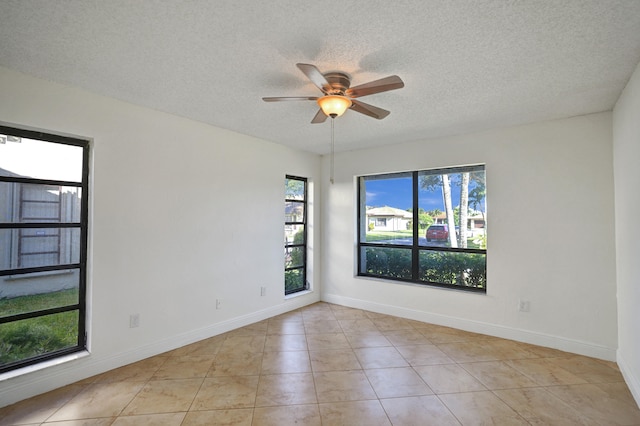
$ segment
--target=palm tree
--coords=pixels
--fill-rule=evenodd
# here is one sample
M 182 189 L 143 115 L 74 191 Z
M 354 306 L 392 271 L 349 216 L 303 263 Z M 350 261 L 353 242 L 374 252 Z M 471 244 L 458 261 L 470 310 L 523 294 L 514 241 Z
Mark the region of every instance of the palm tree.
M 436 208 L 427 212 L 429 215 L 435 219 L 437 217 L 444 212 L 442 212 L 442 211 L 437 208 Z
M 453 213 L 453 209 L 451 199 L 451 189 L 450 182 L 448 173 L 441 175 L 443 197 L 445 206 L 446 217 L 447 223 L 449 227 L 449 239 L 450 247 L 458 248 L 457 241 L 455 230 L 455 222 Z
M 484 171 L 480 171 L 478 172 L 472 172 L 470 176 L 471 181 L 475 184 L 474 188 L 469 192 L 469 201 L 472 206 L 473 210 L 478 210 L 479 206 L 486 228 L 486 220 L 484 208 L 482 203 L 486 196 L 486 179 Z
M 459 219 L 460 229 L 459 233 L 460 247 L 465 248 L 467 247 L 467 225 L 469 194 L 469 190 L 470 172 L 463 172 L 461 179 L 460 206 L 459 213 Z
M 457 240 L 455 234 L 455 224 L 451 199 L 451 191 L 449 175 L 445 174 L 440 175 L 424 175 L 420 176 L 420 186 L 424 189 L 431 191 L 436 187 L 440 186 L 442 191 L 443 199 L 446 215 L 446 219 L 447 223 L 450 228 L 449 237 L 449 242 L 451 247 L 457 247 Z

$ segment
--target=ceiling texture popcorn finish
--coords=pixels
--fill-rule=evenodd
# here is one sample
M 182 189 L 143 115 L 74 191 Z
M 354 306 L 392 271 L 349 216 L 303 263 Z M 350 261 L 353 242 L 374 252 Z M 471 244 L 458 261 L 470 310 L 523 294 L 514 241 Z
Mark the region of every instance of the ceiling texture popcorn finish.
M 4 0 L 0 2 L 0 66 L 35 76 L 303 150 L 323 154 L 329 153 L 329 123 L 314 126 L 308 121 L 318 109 L 315 103 L 284 102 L 276 107 L 263 102 L 261 97 L 273 95 L 304 96 L 318 91 L 294 64 L 311 62 L 324 72 L 338 69 L 351 75 L 354 82 L 367 82 L 395 74 L 404 80 L 405 89 L 372 95 L 366 101 L 393 112 L 381 122 L 349 111 L 337 119 L 336 151 L 342 151 L 418 140 L 610 110 L 640 59 L 640 0 L 444 1 L 344 1 L 301 2 L 290 0 L 143 1 L 115 0 Z

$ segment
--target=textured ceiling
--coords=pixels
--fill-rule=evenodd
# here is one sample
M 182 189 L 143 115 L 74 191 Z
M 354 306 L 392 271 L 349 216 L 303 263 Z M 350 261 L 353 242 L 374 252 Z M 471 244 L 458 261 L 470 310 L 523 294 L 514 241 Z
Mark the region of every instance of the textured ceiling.
M 405 88 L 362 98 L 365 102 L 390 110 L 392 115 L 379 121 L 351 111 L 336 120 L 336 151 L 341 151 L 410 141 L 610 110 L 640 59 L 640 0 L 425 1 L 401 1 L 199 0 L 76 0 L 0 0 L 0 65 L 11 69 L 274 142 L 317 153 L 329 152 L 330 124 L 309 124 L 318 108 L 314 102 L 264 103 L 262 96 L 316 96 L 320 93 L 294 65 L 298 62 L 314 63 L 321 71 L 342 70 L 353 76 L 353 86 L 397 73 L 405 82 Z

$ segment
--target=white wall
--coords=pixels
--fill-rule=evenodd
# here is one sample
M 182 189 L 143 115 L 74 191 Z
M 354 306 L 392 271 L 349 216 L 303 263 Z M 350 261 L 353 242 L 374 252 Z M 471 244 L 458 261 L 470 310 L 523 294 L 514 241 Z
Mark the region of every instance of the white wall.
M 636 400 L 640 405 L 640 271 L 638 267 L 640 256 L 640 228 L 638 224 L 640 209 L 640 198 L 639 193 L 640 177 L 640 64 L 636 69 L 613 110 L 613 156 L 615 175 L 616 251 L 618 294 L 618 363 Z
M 328 185 L 329 160 L 316 157 L 257 139 L 22 75 L 0 67 L 0 117 L 4 122 L 92 138 L 92 172 L 90 254 L 91 356 L 0 382 L 0 406 L 127 363 L 318 300 L 321 279 L 323 300 L 525 341 L 612 360 L 618 344 L 615 285 L 613 165 L 610 112 L 467 135 L 339 154 L 335 164 L 335 185 Z M 488 294 L 482 295 L 354 277 L 355 175 L 486 163 L 489 213 Z M 316 292 L 286 302 L 282 296 L 282 210 L 283 180 L 286 173 L 309 177 L 317 195 L 312 201 L 312 280 Z M 616 109 L 616 192 L 630 195 L 616 200 L 618 209 L 640 212 L 631 184 L 639 179 L 631 164 L 638 156 L 638 140 L 639 82 L 638 71 Z M 630 245 L 639 238 L 618 236 L 618 252 L 623 243 L 630 246 L 617 263 L 621 282 L 619 361 L 638 386 L 640 350 L 633 328 L 638 322 L 638 273 L 630 267 L 639 250 Z M 128 329 L 130 313 L 141 313 L 141 328 Z M 531 313 L 516 312 L 519 298 L 531 301 Z M 222 310 L 215 310 L 215 298 L 223 299 Z M 267 286 L 267 296 L 260 298 L 260 286 Z M 231 217 L 240 227 L 228 226 Z
M 286 301 L 283 296 L 283 264 L 284 178 L 287 173 L 310 178 L 312 191 L 319 195 L 311 199 L 311 247 L 317 247 L 319 239 L 320 158 L 250 137 L 33 78 L 0 67 L 0 117 L 5 124 L 11 123 L 51 131 L 92 138 L 90 237 L 89 320 L 91 355 L 62 365 L 12 378 L 0 378 L 0 407 L 79 379 L 319 300 L 319 291 Z M 317 290 L 319 283 L 319 252 L 311 255 L 310 280 Z M 129 329 L 129 316 L 133 313 L 140 313 L 140 328 Z M 215 299 L 222 299 L 222 309 L 215 310 Z M 267 286 L 266 296 L 260 297 L 260 286 Z
M 616 302 L 611 113 L 601 113 L 568 119 L 489 131 L 481 133 L 343 153 L 335 157 L 335 185 L 323 185 L 323 300 L 533 343 L 610 360 L 614 360 L 617 346 Z M 486 295 L 355 277 L 356 199 L 354 175 L 415 170 L 486 163 L 488 211 L 488 290 Z M 518 299 L 530 300 L 530 312 L 517 312 Z M 326 174 L 330 159 L 324 158 L 323 165 Z

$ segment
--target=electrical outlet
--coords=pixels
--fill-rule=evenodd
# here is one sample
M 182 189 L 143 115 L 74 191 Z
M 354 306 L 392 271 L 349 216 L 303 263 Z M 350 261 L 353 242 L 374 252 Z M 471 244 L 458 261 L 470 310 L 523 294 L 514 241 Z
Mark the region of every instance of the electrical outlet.
M 518 311 L 523 312 L 530 312 L 530 301 L 526 300 L 519 300 L 518 305 Z
M 140 323 L 140 314 L 136 313 L 137 314 L 131 314 L 130 316 L 130 320 L 129 327 L 131 328 L 135 328 L 139 327 Z
M 220 299 L 216 299 L 216 309 L 221 309 L 221 307 L 222 301 Z
M 261 288 L 261 296 L 266 296 L 266 288 L 267 287 L 263 286 Z

